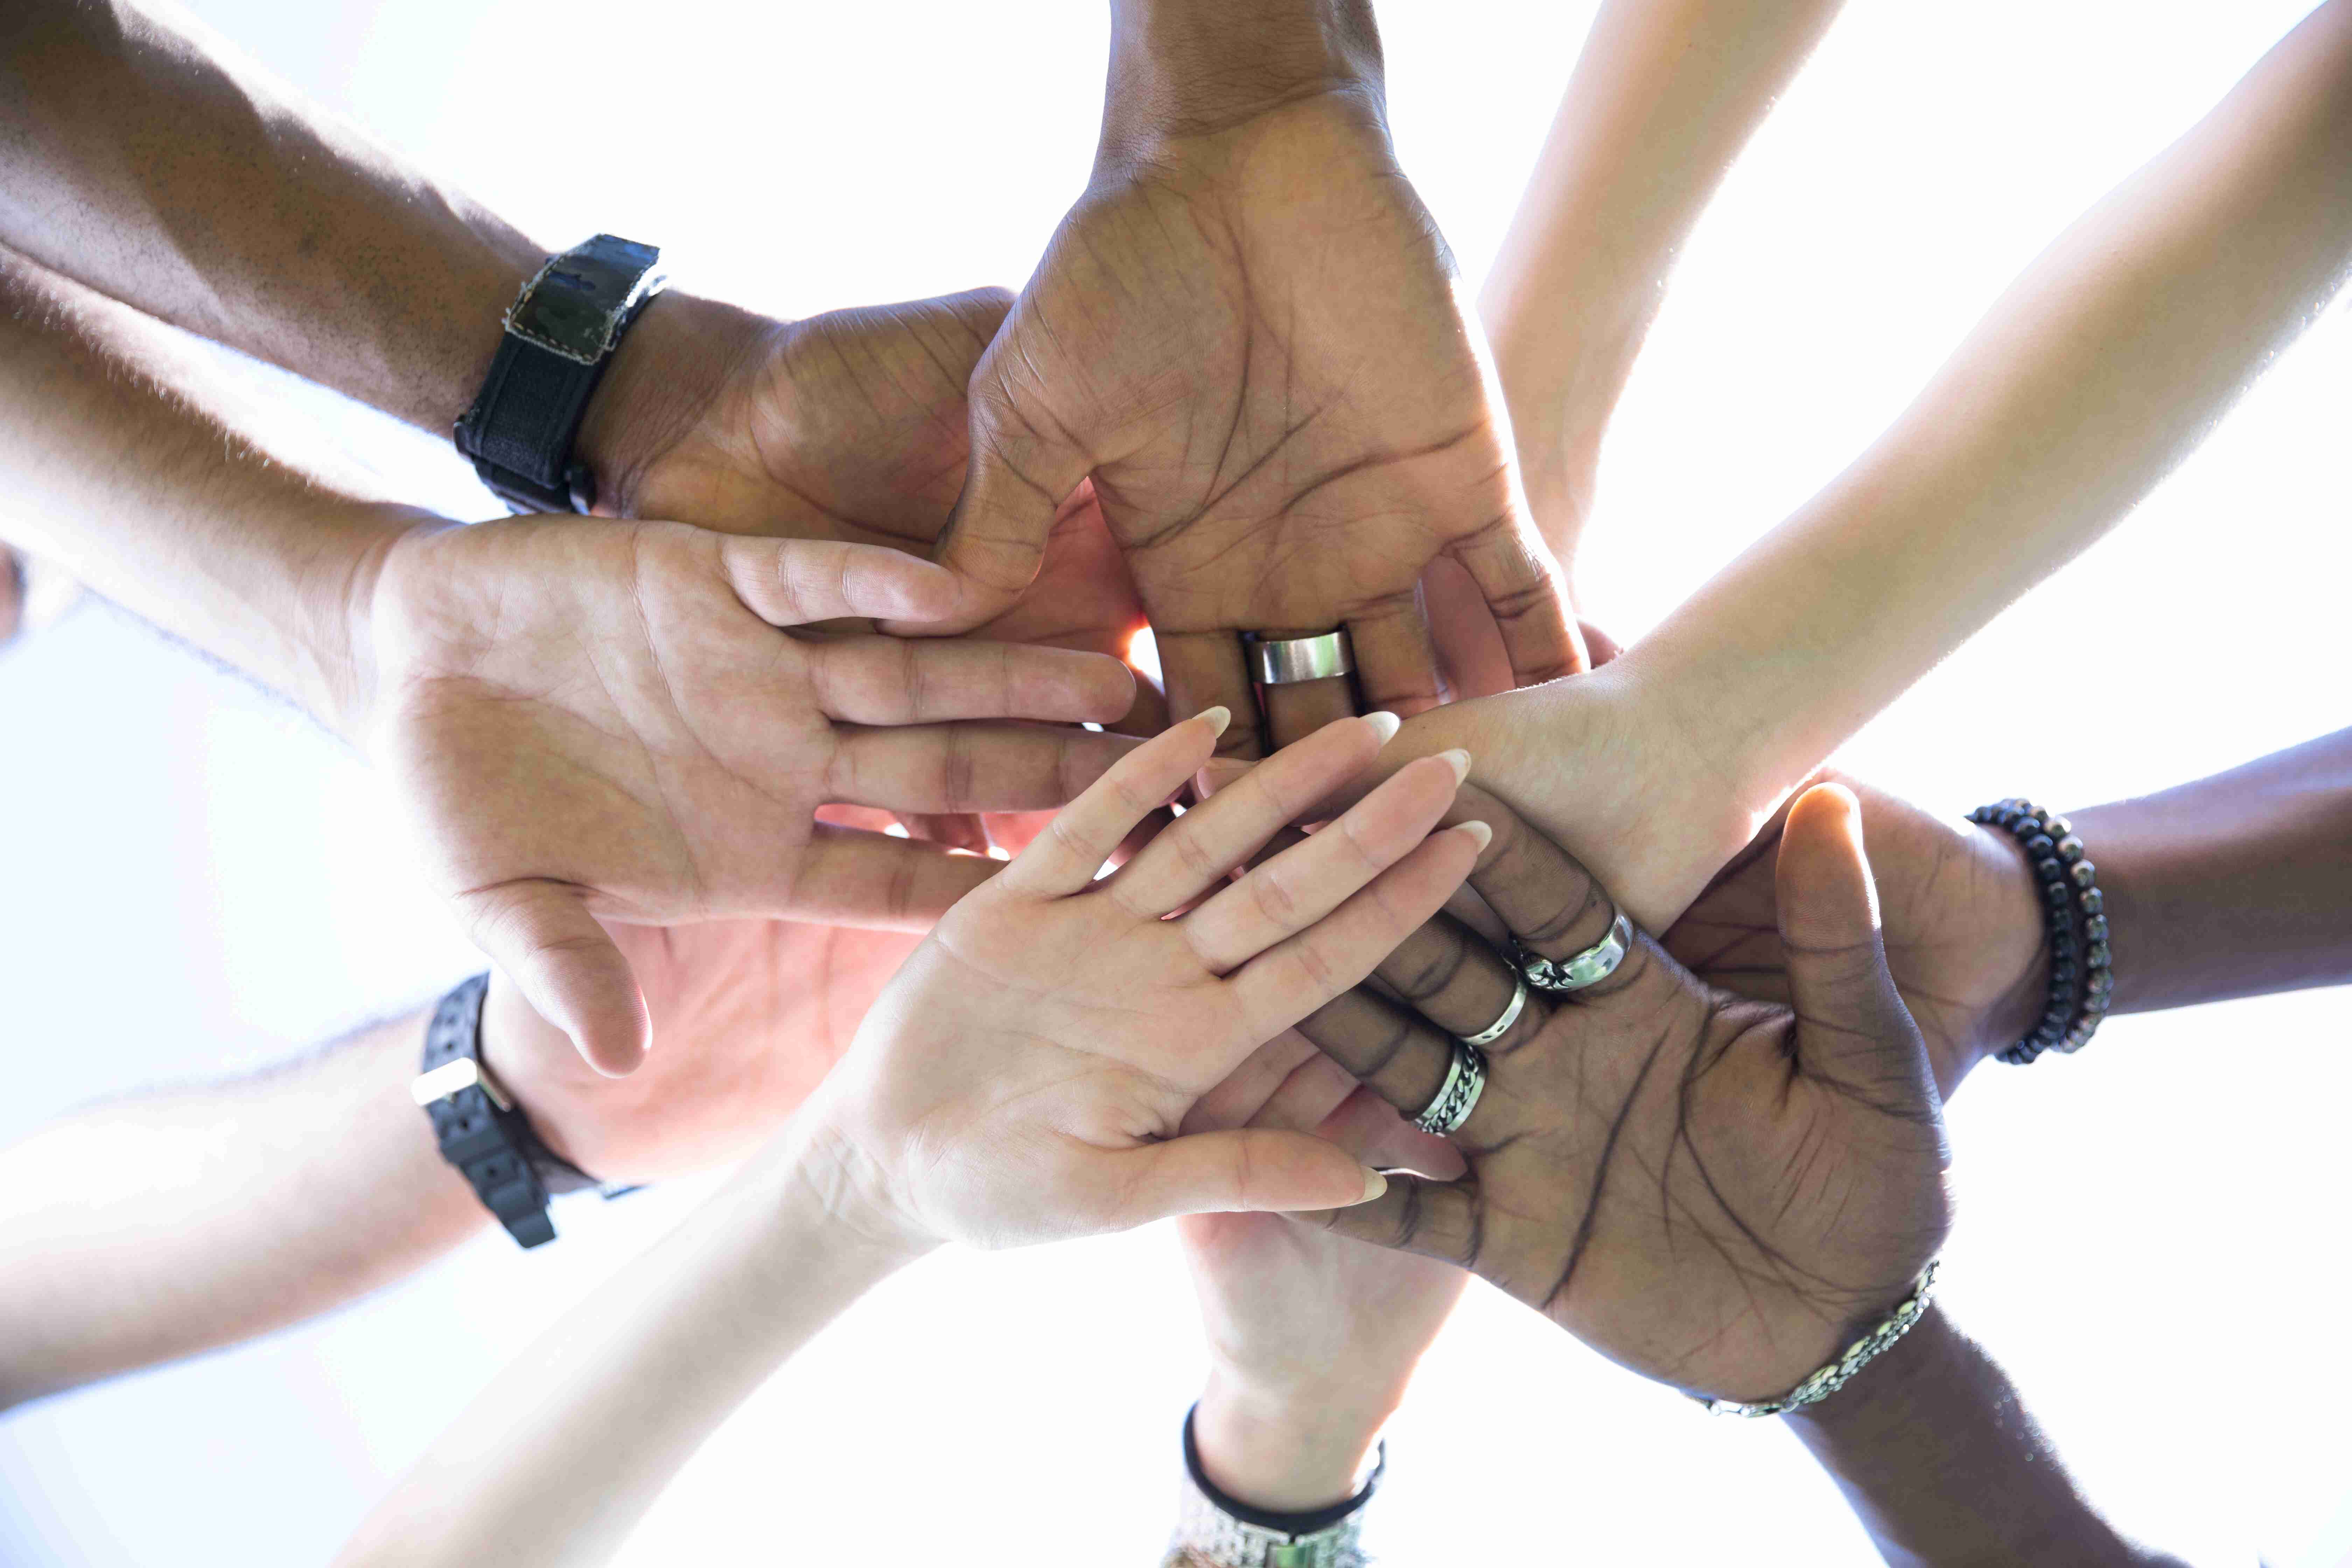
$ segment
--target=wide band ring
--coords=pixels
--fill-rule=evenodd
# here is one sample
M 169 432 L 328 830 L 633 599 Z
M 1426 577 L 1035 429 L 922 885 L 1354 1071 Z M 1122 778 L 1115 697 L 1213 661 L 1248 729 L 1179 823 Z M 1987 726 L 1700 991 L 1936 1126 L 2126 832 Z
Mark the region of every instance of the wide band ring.
M 1513 994 L 1498 1018 L 1485 1029 L 1472 1035 L 1454 1037 L 1463 1046 L 1476 1047 L 1488 1046 L 1507 1033 L 1521 1016 L 1528 997 L 1528 985 L 1525 975 L 1514 973 L 1515 988 Z
M 1601 941 L 1564 960 L 1550 960 L 1530 951 L 1515 938 L 1512 944 L 1512 960 L 1528 983 L 1540 989 L 1559 993 L 1578 992 L 1611 976 L 1620 965 L 1632 947 L 1632 925 L 1625 914 L 1618 911 L 1606 935 Z
M 1260 685 L 1270 686 L 1335 678 L 1349 674 L 1354 668 L 1350 641 L 1345 628 L 1309 637 L 1273 639 L 1244 634 L 1253 679 Z
M 1467 1120 L 1483 1092 L 1486 1075 L 1485 1057 L 1476 1047 L 1456 1039 L 1447 1072 L 1428 1106 L 1414 1120 L 1414 1125 L 1422 1131 L 1443 1137 L 1451 1135 Z

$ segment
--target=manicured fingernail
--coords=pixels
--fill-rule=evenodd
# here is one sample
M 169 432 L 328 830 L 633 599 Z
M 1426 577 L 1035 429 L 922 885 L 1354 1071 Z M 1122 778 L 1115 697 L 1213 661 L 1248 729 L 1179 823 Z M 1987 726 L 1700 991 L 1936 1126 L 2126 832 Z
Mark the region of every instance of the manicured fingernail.
M 1228 708 L 1219 705 L 1204 710 L 1196 717 L 1209 725 L 1213 738 L 1221 737 L 1231 722 L 1231 712 Z
M 1484 822 L 1475 820 L 1456 825 L 1451 831 L 1460 834 L 1472 840 L 1476 850 L 1481 854 L 1491 841 L 1493 836 L 1491 826 Z
M 1438 753 L 1439 757 L 1448 763 L 1456 774 L 1457 784 L 1465 780 L 1471 765 L 1471 755 L 1466 750 L 1456 748 Z
M 1380 1171 L 1365 1168 L 1365 1187 L 1361 1201 L 1368 1202 L 1381 1197 L 1388 1188 L 1388 1180 Z
M 1381 710 L 1364 716 L 1366 723 L 1373 729 L 1380 743 L 1384 746 L 1397 732 L 1402 723 L 1401 718 L 1391 712 Z

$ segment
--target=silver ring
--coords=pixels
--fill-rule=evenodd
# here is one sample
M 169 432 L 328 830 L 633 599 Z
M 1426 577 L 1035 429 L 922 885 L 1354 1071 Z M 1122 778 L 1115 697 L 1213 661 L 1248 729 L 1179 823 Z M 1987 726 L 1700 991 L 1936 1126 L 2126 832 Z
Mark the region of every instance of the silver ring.
M 1474 1047 L 1486 1047 L 1500 1037 L 1516 1023 L 1522 1012 L 1528 996 L 1528 985 L 1524 974 L 1514 973 L 1515 988 L 1513 995 L 1498 1018 L 1487 1027 L 1473 1035 L 1454 1037 L 1463 1045 Z
M 1513 938 L 1512 959 L 1528 982 L 1538 988 L 1553 992 L 1574 992 L 1589 987 L 1610 976 L 1621 964 L 1632 946 L 1632 925 L 1622 910 L 1617 912 L 1604 939 L 1564 960 L 1554 961 L 1535 953 Z
M 1414 1125 L 1423 1131 L 1447 1137 L 1463 1125 L 1478 1101 L 1486 1081 L 1486 1070 L 1485 1058 L 1476 1047 L 1456 1039 L 1446 1075 L 1428 1106 L 1414 1120 Z
M 1269 686 L 1341 677 L 1353 670 L 1351 644 L 1345 628 L 1310 637 L 1275 639 L 1244 633 L 1254 679 L 1259 684 Z

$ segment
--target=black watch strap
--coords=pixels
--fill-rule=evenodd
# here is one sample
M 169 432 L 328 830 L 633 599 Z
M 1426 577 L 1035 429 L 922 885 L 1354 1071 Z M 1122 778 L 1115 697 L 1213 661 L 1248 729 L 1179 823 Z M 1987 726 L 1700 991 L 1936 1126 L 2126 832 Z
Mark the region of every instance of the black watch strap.
M 550 1195 L 596 1186 L 597 1181 L 549 1149 L 480 1058 L 480 1026 L 489 976 L 482 973 L 464 982 L 441 1000 L 427 1026 L 421 1075 L 414 1083 L 414 1096 L 428 1114 L 441 1155 L 462 1173 L 480 1199 L 520 1246 L 532 1248 L 553 1239 L 556 1234 L 548 1212 Z
M 594 474 L 572 453 L 586 406 L 625 331 L 667 282 L 658 270 L 658 248 L 602 233 L 572 249 L 552 257 L 527 284 L 504 318 L 504 335 L 478 396 L 455 426 L 455 442 L 486 484 L 517 511 L 590 511 L 597 500 Z

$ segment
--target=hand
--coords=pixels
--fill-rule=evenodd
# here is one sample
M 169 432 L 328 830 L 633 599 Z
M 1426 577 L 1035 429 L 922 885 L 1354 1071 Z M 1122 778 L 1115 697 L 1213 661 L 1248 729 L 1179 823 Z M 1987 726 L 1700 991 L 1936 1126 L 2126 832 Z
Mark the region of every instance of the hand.
M 2046 1001 L 2048 956 L 2044 908 L 2021 848 L 2011 835 L 1959 819 L 1947 820 L 1831 769 L 1816 778 L 1836 782 L 1857 796 L 1870 853 L 1889 972 L 1905 1005 L 1921 1031 L 1941 1096 L 1947 1099 L 1974 1065 L 2031 1032 Z M 1784 813 L 1733 859 L 1661 940 L 1663 947 L 1706 984 L 1743 996 L 1786 1005 L 1790 999 L 1787 954 L 1777 922 L 1775 860 L 1786 821 Z
M 1471 1175 L 1457 1185 L 1400 1177 L 1380 1199 L 1326 1216 L 1333 1230 L 1468 1266 L 1624 1365 L 1687 1391 L 1754 1402 L 1785 1394 L 1894 1305 L 1940 1245 L 1948 1224 L 1940 1108 L 1920 1040 L 1885 972 L 1856 802 L 1838 785 L 1820 785 L 1791 807 L 1777 863 L 1779 928 L 1787 950 L 1793 1009 L 1736 999 L 1705 985 L 1643 936 L 1611 978 L 1556 1001 L 1537 991 L 1510 1031 L 1491 1046 L 1486 1091 L 1455 1137 Z M 1512 990 L 1505 961 L 1464 928 L 1440 921 L 1401 947 L 1379 971 L 1418 1016 L 1359 990 L 1308 1020 L 1304 1032 L 1402 1109 L 1418 1111 L 1441 1081 L 1454 1032 L 1475 1033 L 1498 1018 Z M 1497 838 L 1472 885 L 1517 937 L 1540 954 L 1561 959 L 1601 939 L 1612 916 L 1608 895 L 1549 842 L 1468 796 L 1458 809 L 1487 811 Z
M 1127 743 L 1084 731 L 943 722 L 982 718 L 1108 719 L 1127 710 L 1131 694 L 1123 668 L 1099 656 L 957 641 L 791 637 L 776 628 L 845 616 L 932 614 L 951 589 L 942 570 L 893 551 L 832 543 L 743 540 L 677 525 L 565 518 L 413 529 L 383 552 L 365 602 L 372 676 L 361 725 L 421 826 L 427 870 L 487 952 L 600 1071 L 629 1071 L 646 1050 L 647 1019 L 630 965 L 599 921 L 671 925 L 757 915 L 898 928 L 925 924 L 996 868 L 991 862 L 814 820 L 827 802 L 919 812 L 1049 807 L 1084 787 Z
M 1469 1276 L 1452 1265 L 1365 1245 L 1276 1215 L 1228 1213 L 1180 1217 L 1177 1226 L 1200 1304 L 1212 1369 L 1192 1421 L 1195 1443 L 1210 1479 L 1229 1497 L 1277 1512 L 1304 1512 L 1341 1501 L 1354 1492 L 1373 1444 L 1402 1400 L 1412 1371 L 1457 1302 Z M 1405 1165 L 1448 1179 L 1465 1169 L 1450 1144 L 1417 1131 L 1294 1031 L 1286 1031 L 1194 1108 L 1184 1131 L 1244 1125 L 1308 1131 L 1377 1167 Z
M 1363 720 L 1335 722 L 1179 819 L 1106 879 L 1096 874 L 1132 828 L 1209 760 L 1223 715 L 1213 711 L 1175 727 L 1118 762 L 1003 872 L 944 918 L 874 1006 L 850 1055 L 817 1096 L 812 1145 L 829 1151 L 828 1202 L 862 1232 L 905 1246 L 942 1239 L 1000 1247 L 1097 1233 L 1188 1212 L 1329 1207 L 1380 1191 L 1381 1178 L 1337 1146 L 1297 1131 L 1252 1128 L 1182 1134 L 1186 1115 L 1254 1049 L 1355 982 L 1456 889 L 1486 831 L 1477 825 L 1431 834 L 1458 784 L 1464 758 L 1435 759 L 1402 771 L 1332 825 L 1226 886 L 1226 879 L 1308 803 L 1371 763 L 1386 728 Z
M 968 445 L 966 383 L 1012 302 L 1006 290 L 990 288 L 928 300 L 839 310 L 786 324 L 692 296 L 672 294 L 656 302 L 633 331 L 588 412 L 578 446 L 599 472 L 603 504 L 619 517 L 680 520 L 717 531 L 892 546 L 923 557 L 931 554 L 963 485 Z M 1056 517 L 1040 580 L 1011 608 L 974 628 L 972 636 L 1123 656 L 1144 617 L 1127 574 L 1087 497 L 1079 496 Z M 1114 727 L 1130 733 L 1153 733 L 1166 722 L 1156 691 L 1139 681 L 1137 709 Z
M 1347 87 L 1292 97 L 1229 121 L 1144 131 L 1108 127 L 1094 177 L 980 364 L 971 387 L 971 471 L 938 558 L 973 585 L 971 605 L 950 625 L 971 625 L 1008 605 L 1032 584 L 1056 507 L 1089 475 L 1151 620 L 1174 713 L 1226 704 L 1236 715 L 1223 749 L 1249 756 L 1265 751 L 1238 633 L 1349 630 L 1364 703 L 1409 714 L 1444 696 L 1415 583 L 1434 559 L 1460 563 L 1500 631 L 1517 682 L 1534 683 L 1581 668 L 1582 658 L 1515 486 L 1506 426 L 1435 227 L 1392 160 L 1376 74 Z M 1291 740 L 1349 708 L 1343 681 L 1268 693 L 1272 742 Z

